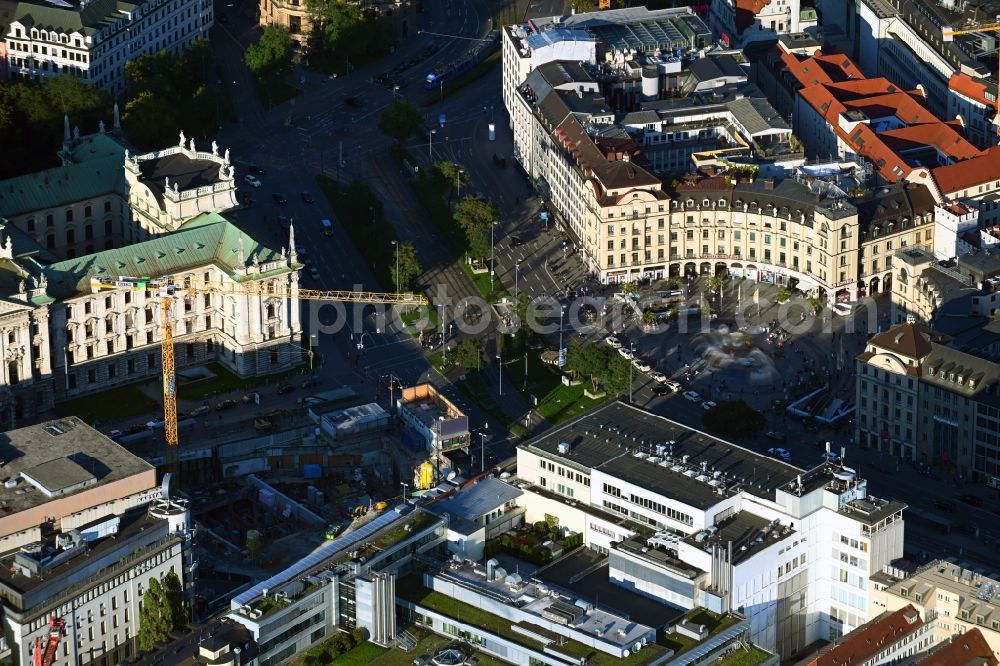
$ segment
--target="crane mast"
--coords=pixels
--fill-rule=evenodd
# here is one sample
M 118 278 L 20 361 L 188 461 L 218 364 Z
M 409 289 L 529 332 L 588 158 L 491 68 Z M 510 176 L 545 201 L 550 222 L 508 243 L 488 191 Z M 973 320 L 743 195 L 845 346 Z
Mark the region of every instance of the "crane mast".
M 244 296 L 264 296 L 299 301 L 307 300 L 314 301 L 319 300 L 374 304 L 424 305 L 428 300 L 421 295 L 410 293 L 393 293 L 365 291 L 298 289 L 294 293 L 286 285 L 266 286 L 256 282 L 240 283 L 206 282 L 178 284 L 173 276 L 155 278 L 145 277 L 97 275 L 90 278 L 92 292 L 122 289 L 150 294 L 157 299 L 160 308 L 161 348 L 161 367 L 163 379 L 163 409 L 167 467 L 171 471 L 176 473 L 178 435 L 176 393 L 177 387 L 174 349 L 173 318 L 175 300 L 179 296 L 186 298 L 201 294 Z

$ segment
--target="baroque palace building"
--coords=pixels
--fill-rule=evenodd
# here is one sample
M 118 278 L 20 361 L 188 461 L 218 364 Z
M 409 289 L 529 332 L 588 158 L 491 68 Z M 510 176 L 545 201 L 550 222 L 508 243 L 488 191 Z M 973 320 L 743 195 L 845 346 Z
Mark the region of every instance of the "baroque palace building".
M 299 362 L 298 263 L 293 229 L 289 231 L 288 249 L 271 247 L 251 238 L 220 214 L 236 206 L 234 171 L 227 153 L 197 151 L 193 141 L 145 155 L 132 156 L 115 135 L 102 130 L 95 135 L 67 137 L 60 155 L 64 165 L 0 183 L 0 394 L 0 429 L 37 416 L 59 401 L 160 375 L 161 305 L 155 293 L 122 289 L 97 292 L 91 288 L 92 277 L 170 278 L 180 289 L 201 284 L 248 285 L 246 296 L 200 293 L 174 300 L 173 317 L 177 368 L 216 361 L 242 377 L 286 370 Z

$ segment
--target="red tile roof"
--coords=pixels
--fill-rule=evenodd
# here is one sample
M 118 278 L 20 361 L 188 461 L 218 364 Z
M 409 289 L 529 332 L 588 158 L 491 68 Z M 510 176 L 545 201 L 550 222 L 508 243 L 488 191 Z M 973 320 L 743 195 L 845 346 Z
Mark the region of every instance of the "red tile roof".
M 975 187 L 986 182 L 1000 180 L 1000 147 L 989 148 L 979 156 L 952 164 L 934 168 L 931 172 L 941 194 L 946 195 Z
M 869 661 L 871 657 L 899 642 L 924 624 L 917 611 L 911 604 L 892 613 L 886 612 L 848 634 L 838 643 L 823 649 L 813 658 L 804 660 L 799 663 L 811 666 L 851 666 Z
M 995 102 L 987 99 L 986 94 L 987 88 L 985 83 L 980 79 L 975 79 L 963 73 L 954 73 L 949 80 L 949 89 L 987 106 L 993 106 Z
M 989 645 L 978 628 L 974 628 L 954 639 L 948 644 L 938 647 L 928 656 L 917 662 L 918 666 L 965 666 L 972 664 L 987 666 L 997 666 L 998 662 Z
M 908 162 L 907 152 L 931 147 L 957 164 L 981 158 L 982 152 L 967 140 L 953 123 L 942 122 L 924 106 L 924 95 L 919 91 L 903 91 L 883 77 L 865 78 L 850 59 L 843 55 L 827 56 L 823 55 L 801 58 L 792 54 L 782 53 L 782 59 L 791 75 L 801 84 L 798 94 L 824 118 L 834 131 L 853 151 L 869 160 L 884 179 L 891 182 L 913 179 L 914 173 L 920 178 L 926 176 L 926 168 L 934 166 Z M 847 111 L 861 111 L 868 118 L 845 129 L 841 124 L 841 115 Z M 959 181 L 964 169 L 945 171 L 943 178 L 946 182 Z M 935 179 L 942 194 L 950 191 L 935 174 Z M 885 118 L 887 125 L 871 124 Z M 952 167 L 937 167 L 933 172 Z

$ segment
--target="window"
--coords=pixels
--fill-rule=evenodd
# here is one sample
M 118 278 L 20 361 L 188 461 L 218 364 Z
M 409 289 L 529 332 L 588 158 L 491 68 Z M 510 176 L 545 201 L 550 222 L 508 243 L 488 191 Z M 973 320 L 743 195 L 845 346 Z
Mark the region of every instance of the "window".
M 68 208 L 65 212 L 65 221 L 68 222 L 72 222 L 73 220 L 73 210 Z

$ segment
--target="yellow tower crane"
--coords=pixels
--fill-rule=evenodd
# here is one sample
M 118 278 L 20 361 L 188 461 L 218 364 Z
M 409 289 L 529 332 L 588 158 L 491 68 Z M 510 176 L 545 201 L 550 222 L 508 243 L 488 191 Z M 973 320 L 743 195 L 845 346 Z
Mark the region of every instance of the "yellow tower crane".
M 948 42 L 952 41 L 955 36 L 979 33 L 996 32 L 1000 31 L 1000 17 L 997 17 L 998 21 L 981 23 L 973 22 L 965 26 L 957 28 L 949 26 L 942 27 L 942 35 L 943 41 Z M 995 97 L 994 104 L 996 115 L 993 121 L 997 128 L 998 135 L 1000 135 L 1000 93 Z M 1000 88 L 1000 56 L 998 56 L 998 88 Z
M 203 294 L 215 294 L 237 296 L 265 296 L 300 301 L 331 301 L 372 304 L 424 305 L 428 302 L 424 296 L 410 293 L 386 293 L 365 291 L 298 289 L 293 296 L 288 286 L 266 286 L 256 282 L 244 283 L 200 282 L 196 284 L 186 281 L 178 283 L 172 275 L 157 278 L 122 276 L 93 276 L 90 281 L 92 291 L 127 290 L 152 294 L 159 303 L 159 318 L 161 334 L 161 360 L 163 383 L 164 430 L 168 461 L 175 459 L 177 446 L 179 442 L 177 421 L 175 364 L 173 342 L 173 313 L 175 298 L 188 298 Z

